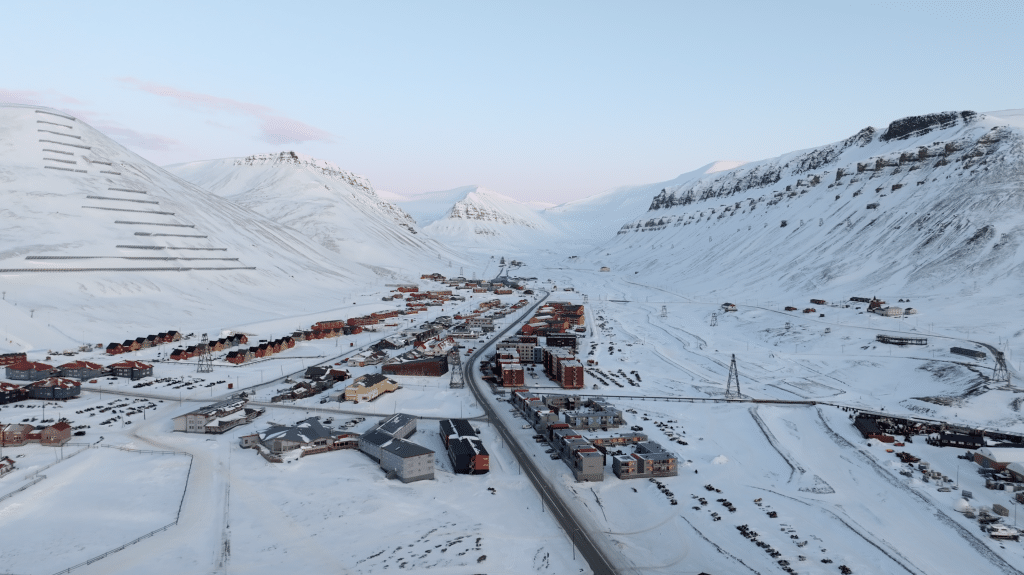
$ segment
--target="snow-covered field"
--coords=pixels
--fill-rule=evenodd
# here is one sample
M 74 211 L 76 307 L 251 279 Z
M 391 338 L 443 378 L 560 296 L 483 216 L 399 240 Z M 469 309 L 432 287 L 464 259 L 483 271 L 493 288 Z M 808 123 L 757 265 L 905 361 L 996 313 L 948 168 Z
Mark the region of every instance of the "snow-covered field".
M 99 447 L 89 448 L 67 445 L 63 448 L 65 459 L 56 461 L 54 448 L 29 445 L 24 447 L 6 449 L 7 453 L 14 456 L 21 471 L 4 477 L 0 482 L 2 493 L 8 493 L 24 484 L 25 472 L 41 473 L 44 479 L 12 497 L 0 502 L 0 529 L 4 533 L 0 556 L 4 571 L 12 573 L 52 573 L 90 559 L 157 529 L 175 522 L 190 467 L 190 457 L 183 455 L 145 453 Z M 55 465 L 42 469 L 44 461 Z

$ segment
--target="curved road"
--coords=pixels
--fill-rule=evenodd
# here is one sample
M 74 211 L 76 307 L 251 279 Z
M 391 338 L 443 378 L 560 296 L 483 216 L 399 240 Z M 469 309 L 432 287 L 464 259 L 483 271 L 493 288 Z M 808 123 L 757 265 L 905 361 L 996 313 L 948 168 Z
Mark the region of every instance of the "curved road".
M 510 432 L 481 389 L 481 385 L 477 380 L 477 374 L 474 368 L 478 359 L 490 345 L 485 345 L 470 356 L 466 363 L 465 371 L 471 391 L 490 422 L 494 425 L 541 496 L 563 529 L 587 562 L 595 575 L 613 575 L 616 571 L 601 550 L 594 542 L 592 536 L 537 467 L 533 458 L 526 453 L 514 434 Z M 517 327 L 520 322 L 511 322 L 509 326 L 493 336 L 489 342 L 496 343 L 511 330 Z M 549 297 L 550 293 L 545 291 L 543 296 L 522 317 L 527 317 Z

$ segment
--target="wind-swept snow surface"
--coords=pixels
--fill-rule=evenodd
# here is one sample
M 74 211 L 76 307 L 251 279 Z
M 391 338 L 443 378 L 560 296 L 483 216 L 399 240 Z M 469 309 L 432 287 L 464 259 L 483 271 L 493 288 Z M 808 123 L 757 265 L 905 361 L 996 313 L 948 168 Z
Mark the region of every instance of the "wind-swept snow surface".
M 44 341 L 12 343 L 26 332 L 20 319 L 27 314 L 37 333 L 56 332 L 80 342 L 120 335 L 133 324 L 148 333 L 155 325 L 164 325 L 169 315 L 187 317 L 216 311 L 220 317 L 237 319 L 304 307 L 303 294 L 346 291 L 373 278 L 372 272 L 271 219 L 209 193 L 170 174 L 120 146 L 79 119 L 41 107 L 0 105 L 0 217 L 0 279 L 4 293 L 0 313 L 5 319 L 4 346 L 30 349 L 55 345 Z M 90 326 L 88 335 L 71 326 L 80 320 Z M 22 312 L 7 315 L 14 305 Z
M 456 256 L 449 249 L 421 234 L 415 221 L 402 209 L 378 196 L 367 179 L 342 169 L 332 163 L 292 152 L 169 165 L 167 170 L 230 201 L 293 228 L 325 247 L 354 260 L 374 266 L 399 267 L 424 258 L 448 259 Z

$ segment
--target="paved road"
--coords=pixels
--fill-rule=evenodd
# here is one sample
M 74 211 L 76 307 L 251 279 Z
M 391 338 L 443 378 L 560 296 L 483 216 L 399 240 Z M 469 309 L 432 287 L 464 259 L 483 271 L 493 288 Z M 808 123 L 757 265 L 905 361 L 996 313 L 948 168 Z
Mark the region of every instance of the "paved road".
M 394 414 L 388 413 L 380 413 L 372 414 L 365 411 L 348 410 L 316 406 L 318 407 L 255 401 L 250 401 L 247 405 L 254 406 L 258 406 L 276 409 L 287 409 L 328 414 L 337 414 L 354 415 L 366 417 L 384 418 Z M 418 419 L 441 420 L 456 418 L 458 416 L 452 415 L 439 416 L 415 415 Z M 475 421 L 487 421 L 485 414 L 471 417 L 463 417 L 461 418 Z
M 477 381 L 476 362 L 483 353 L 491 345 L 485 345 L 469 357 L 465 366 L 465 371 L 472 393 L 490 421 L 498 431 L 537 490 L 546 506 L 554 515 L 558 522 L 587 562 L 595 575 L 610 575 L 616 572 L 599 547 L 594 542 L 592 536 L 574 515 L 572 511 L 536 465 L 535 458 L 524 451 L 517 438 L 506 426 L 485 395 L 487 388 Z M 520 322 L 512 322 L 510 325 L 492 337 L 489 343 L 496 343 L 510 331 L 518 326 Z M 527 317 L 551 295 L 545 291 L 544 297 L 538 300 L 523 316 Z

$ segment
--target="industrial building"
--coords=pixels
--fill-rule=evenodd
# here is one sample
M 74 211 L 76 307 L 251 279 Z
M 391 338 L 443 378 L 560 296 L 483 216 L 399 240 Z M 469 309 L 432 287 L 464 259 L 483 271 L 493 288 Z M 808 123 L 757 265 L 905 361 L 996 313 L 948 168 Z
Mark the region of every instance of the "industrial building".
M 434 451 L 406 440 L 410 436 L 416 432 L 417 418 L 409 414 L 399 413 L 382 420 L 359 438 L 358 445 L 359 450 L 366 454 L 379 464 L 387 473 L 388 478 L 398 478 L 404 483 L 434 478 Z
M 445 445 L 455 473 L 472 474 L 481 474 L 489 472 L 489 455 L 469 421 L 462 419 L 441 420 L 439 425 L 441 437 Z
M 411 360 L 403 357 L 394 358 L 386 362 L 382 367 L 382 372 L 386 374 L 395 375 L 418 376 L 429 376 L 436 377 L 447 373 L 449 368 L 446 355 L 430 356 L 425 356 L 418 350 L 405 355 L 412 355 Z

